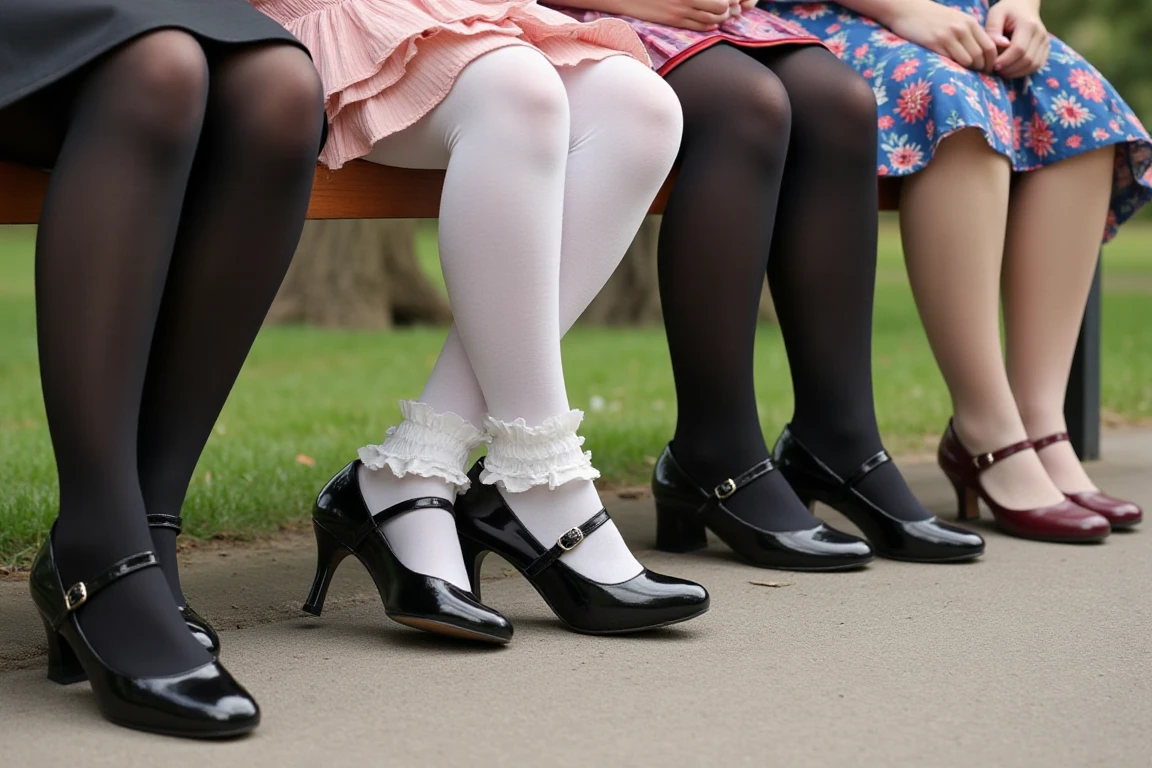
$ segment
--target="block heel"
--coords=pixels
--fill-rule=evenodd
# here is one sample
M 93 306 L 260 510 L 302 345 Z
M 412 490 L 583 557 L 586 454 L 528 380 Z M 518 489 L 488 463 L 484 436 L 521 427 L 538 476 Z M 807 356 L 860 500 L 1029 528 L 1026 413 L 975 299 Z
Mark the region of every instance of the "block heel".
M 677 500 L 656 498 L 656 548 L 662 551 L 674 553 L 686 553 L 704 549 L 708 547 L 706 525 L 696 517 L 697 505 L 684 503 Z
M 61 685 L 71 685 L 85 680 L 87 676 L 83 668 L 68 642 L 53 628 L 50 620 L 41 614 L 41 619 L 46 633 L 48 652 L 48 665 L 47 676 L 49 680 Z

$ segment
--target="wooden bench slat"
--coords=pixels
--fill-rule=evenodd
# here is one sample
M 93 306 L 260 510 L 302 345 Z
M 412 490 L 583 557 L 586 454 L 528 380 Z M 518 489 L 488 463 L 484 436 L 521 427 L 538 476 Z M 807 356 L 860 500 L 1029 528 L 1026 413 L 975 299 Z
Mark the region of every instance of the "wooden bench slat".
M 337 172 L 317 166 L 313 192 L 308 212 L 308 219 L 362 219 L 435 218 L 438 214 L 444 172 L 386 167 L 355 160 Z M 36 224 L 49 177 L 47 173 L 8 163 L 0 163 L 0 224 Z M 884 179 L 880 184 L 881 210 L 895 209 L 898 193 L 893 179 Z M 675 178 L 673 172 L 650 207 L 652 213 L 662 213 Z

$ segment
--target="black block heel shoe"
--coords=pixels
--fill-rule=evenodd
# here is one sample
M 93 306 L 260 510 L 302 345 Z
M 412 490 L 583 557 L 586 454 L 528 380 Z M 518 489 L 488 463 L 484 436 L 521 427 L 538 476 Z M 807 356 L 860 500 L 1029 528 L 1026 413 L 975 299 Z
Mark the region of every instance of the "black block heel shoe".
M 470 471 L 471 489 L 457 501 L 457 526 L 474 593 L 480 595 L 480 570 L 483 559 L 490 552 L 499 555 L 520 571 L 564 624 L 572 630 L 587 634 L 622 634 L 658 628 L 686 621 L 705 613 L 709 607 L 709 595 L 703 587 L 692 582 L 645 570 L 629 580 L 614 584 L 604 584 L 590 580 L 568 567 L 559 557 L 577 546 L 610 518 L 604 509 L 578 528 L 569 529 L 550 549 L 539 543 L 509 508 L 497 488 L 479 482 L 483 459 Z
M 220 641 L 218 635 L 212 626 L 186 603 L 178 609 L 190 631 L 200 644 L 214 657 L 219 658 L 220 652 Z M 178 536 L 182 529 L 182 520 L 179 516 L 159 514 L 147 514 L 148 526 L 155 528 L 166 528 L 173 529 Z
M 861 567 L 873 559 L 873 551 L 863 540 L 822 524 L 807 530 L 772 532 L 755 527 L 734 514 L 723 502 L 739 490 L 775 468 L 769 458 L 733 479 L 728 479 L 709 492 L 688 476 L 675 459 L 669 446 L 664 451 L 657 463 L 652 483 L 657 515 L 657 547 L 664 551 L 682 553 L 707 547 L 706 529 L 710 529 L 746 562 L 759 567 L 800 571 L 836 571 Z
M 506 618 L 481 603 L 477 597 L 442 579 L 417 573 L 404 566 L 392 551 L 380 528 L 383 523 L 405 512 L 422 508 L 441 508 L 453 513 L 453 505 L 445 499 L 431 497 L 408 500 L 373 515 L 365 505 L 358 483 L 358 470 L 361 462 L 357 460 L 348 465 L 323 488 L 314 507 L 313 523 L 318 549 L 317 573 L 303 610 L 316 616 L 320 615 L 333 574 L 342 560 L 353 554 L 368 571 L 376 585 L 388 617 L 401 624 L 437 634 L 496 643 L 506 643 L 512 639 L 513 628 Z
M 46 630 L 49 655 L 48 677 L 56 683 L 68 684 L 88 679 L 103 717 L 118 725 L 159 734 L 196 738 L 225 738 L 243 735 L 255 729 L 260 721 L 259 707 L 247 692 L 216 660 L 182 674 L 157 677 L 135 677 L 121 674 L 109 668 L 88 643 L 75 615 L 93 595 L 117 580 L 141 569 L 160 565 L 153 552 L 144 552 L 121 560 L 93 579 L 64 588 L 57 572 L 51 535 L 34 561 L 30 582 L 32 596 Z
M 894 517 L 872 502 L 856 489 L 857 484 L 871 472 L 892 459 L 882 450 L 866 461 L 849 478 L 841 478 L 810 451 L 786 428 L 775 445 L 774 454 L 781 470 L 793 488 L 805 503 L 811 506 L 820 501 L 842 513 L 861 530 L 881 556 L 892 559 L 920 562 L 956 562 L 974 559 L 982 554 L 985 546 L 982 538 L 975 533 L 943 523 L 934 516 L 926 519 L 910 521 Z

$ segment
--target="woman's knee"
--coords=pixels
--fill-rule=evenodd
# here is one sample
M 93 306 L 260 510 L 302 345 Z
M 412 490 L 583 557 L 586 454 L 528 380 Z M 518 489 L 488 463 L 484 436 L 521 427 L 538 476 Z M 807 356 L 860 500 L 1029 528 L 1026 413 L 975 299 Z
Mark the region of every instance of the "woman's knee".
M 683 114 L 679 100 L 667 82 L 648 67 L 629 57 L 615 56 L 605 60 L 588 64 L 585 70 L 572 73 L 566 81 L 573 111 L 574 144 L 582 132 L 598 131 L 627 145 L 633 151 L 649 155 L 667 155 L 670 163 L 679 147 L 683 130 Z
M 309 157 L 314 160 L 319 150 L 319 141 L 325 119 L 323 85 L 311 60 L 303 50 L 291 45 L 275 45 L 243 52 L 215 67 L 213 73 L 213 96 L 209 109 L 220 111 L 212 118 L 223 121 L 238 130 L 243 140 L 250 144 L 252 152 L 279 159 Z
M 783 162 L 790 140 L 793 122 L 793 110 L 789 94 L 779 79 L 766 67 L 760 75 L 738 87 L 725 88 L 724 104 L 707 118 L 718 141 L 724 142 L 750 160 L 776 165 Z M 686 113 L 686 123 L 695 122 Z
M 569 103 L 563 82 L 553 65 L 540 53 L 518 45 L 490 53 L 471 63 L 455 86 L 470 89 L 462 103 L 463 113 L 460 119 L 478 128 L 476 133 L 492 145 L 493 152 L 505 147 L 517 158 L 531 162 L 562 162 L 568 151 L 570 120 Z
M 172 29 L 149 34 L 129 44 L 109 58 L 95 75 L 99 77 L 109 76 L 118 96 L 110 107 L 125 129 L 145 146 L 151 145 L 163 151 L 198 139 L 204 117 L 209 87 L 208 63 L 201 45 L 188 34 Z
M 846 149 L 856 147 L 870 156 L 876 152 L 877 110 L 876 97 L 869 83 L 851 68 L 828 53 L 818 67 L 810 67 L 808 74 L 797 82 L 788 82 L 797 134 Z

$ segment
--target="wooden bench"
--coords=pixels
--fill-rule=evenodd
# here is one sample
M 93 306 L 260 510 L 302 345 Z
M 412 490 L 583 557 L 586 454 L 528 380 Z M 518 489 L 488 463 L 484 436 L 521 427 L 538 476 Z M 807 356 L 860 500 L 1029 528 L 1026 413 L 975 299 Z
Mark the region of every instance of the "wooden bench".
M 438 215 L 443 172 L 392 168 L 355 160 L 339 171 L 330 171 L 318 166 L 308 214 L 308 219 L 365 219 L 434 218 Z M 1100 344 L 1101 298 L 1098 266 L 1080 336 L 1065 406 L 1065 412 L 1073 444 L 1082 459 L 1095 459 L 1099 454 L 1100 408 Z M 0 162 L 0 224 L 36 224 L 49 177 L 48 173 Z M 895 210 L 898 206 L 899 194 L 898 179 L 885 179 L 880 184 L 880 210 Z M 651 213 L 662 213 L 675 178 L 670 177 L 652 204 Z

